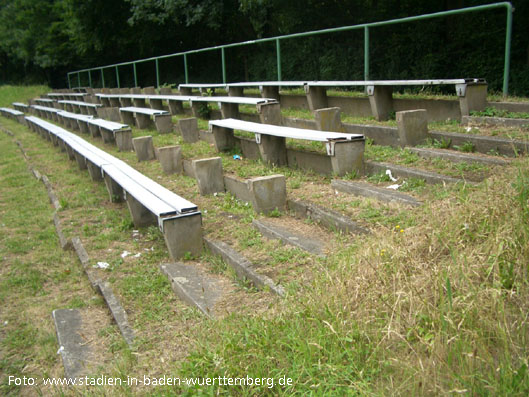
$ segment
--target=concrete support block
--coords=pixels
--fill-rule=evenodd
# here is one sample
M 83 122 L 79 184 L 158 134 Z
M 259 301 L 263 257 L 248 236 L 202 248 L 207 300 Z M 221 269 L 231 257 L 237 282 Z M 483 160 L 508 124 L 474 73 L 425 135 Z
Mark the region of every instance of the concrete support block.
M 180 95 L 186 95 L 188 96 L 192 95 L 192 89 L 188 87 L 179 87 Z
M 244 95 L 244 88 L 239 86 L 229 86 L 228 89 L 228 95 L 232 97 L 243 97 Z
M 90 176 L 93 181 L 100 181 L 103 179 L 102 176 L 100 167 L 99 167 L 90 161 L 86 159 L 86 163 L 88 171 Z
M 391 112 L 394 110 L 392 92 L 393 94 L 393 86 L 372 86 L 368 88 L 368 95 L 370 103 L 372 114 L 378 121 L 388 120 Z
M 169 87 L 163 87 L 159 88 L 160 95 L 172 95 L 173 93 L 171 88 Z
M 106 144 L 113 144 L 115 140 L 114 135 L 112 131 L 104 128 L 101 128 L 100 131 L 102 138 L 103 142 Z
M 89 134 L 90 132 L 88 124 L 88 122 L 81 120 L 77 120 L 78 127 L 82 134 L 83 133 Z
M 132 141 L 134 149 L 137 155 L 138 161 L 147 161 L 155 159 L 155 155 L 153 143 L 152 136 L 145 136 L 143 137 L 133 138 Z
M 95 138 L 101 136 L 99 126 L 97 125 L 92 124 L 88 123 L 88 125 L 91 136 Z
M 150 86 L 148 87 L 144 87 L 143 90 L 144 94 L 149 95 L 155 95 L 156 93 L 154 86 Z
M 172 120 L 172 116 L 169 114 L 165 114 L 163 115 L 154 115 L 154 122 L 157 130 L 161 133 L 168 133 L 172 132 L 173 127 Z
M 163 104 L 161 99 L 154 99 L 150 98 L 149 101 L 150 107 L 153 109 L 160 110 L 164 110 Z
M 110 90 L 110 94 L 115 95 L 119 94 L 120 93 L 120 89 L 118 88 L 111 88 Z
M 280 109 L 280 103 L 264 103 L 257 105 L 257 110 L 259 114 L 261 124 L 282 125 L 282 121 Z
M 280 86 L 262 86 L 260 87 L 261 97 L 264 98 L 275 99 L 278 101 L 280 100 L 279 87 Z
M 109 97 L 110 107 L 117 107 L 119 108 L 121 106 L 120 99 L 117 97 L 111 97 L 110 99 Z
M 133 150 L 132 137 L 132 132 L 130 128 L 126 128 L 128 129 L 123 129 L 115 131 L 114 134 L 115 141 L 119 152 L 129 152 Z
M 181 101 L 173 100 L 169 100 L 168 103 L 170 113 L 173 115 L 183 114 L 184 113 L 184 109 Z
M 149 209 L 148 209 L 131 195 L 126 193 L 125 197 L 128 207 L 132 217 L 133 222 L 135 227 L 140 227 L 152 225 L 157 223 L 157 219 Z
M 309 108 L 312 111 L 319 109 L 328 107 L 328 103 L 326 91 L 326 87 L 315 86 L 311 86 L 305 85 L 305 91 Z
M 220 107 L 221 113 L 223 119 L 230 118 L 239 118 L 239 105 L 235 103 L 220 103 Z
M 130 93 L 134 95 L 141 95 L 142 91 L 141 93 L 141 88 L 139 87 L 134 87 L 130 89 Z
M 415 146 L 423 142 L 428 136 L 428 128 L 427 111 L 423 108 L 418 110 L 402 111 L 396 113 L 396 118 L 400 143 L 401 146 Z
M 97 117 L 101 118 L 102 119 L 107 119 L 107 107 L 98 107 L 97 110 Z
M 191 101 L 191 107 L 192 113 L 194 117 L 199 118 L 201 117 L 202 110 L 204 106 L 207 106 L 207 104 L 208 103 Z
M 75 160 L 75 155 L 73 149 L 72 150 L 71 146 L 65 144 L 65 149 L 69 159 L 70 160 L 72 161 Z
M 469 84 L 465 86 L 461 87 L 457 87 L 459 99 L 461 114 L 463 116 L 469 116 L 471 111 L 479 111 L 484 110 L 487 105 L 487 89 L 488 85 L 485 83 L 480 83 L 476 84 Z
M 65 152 L 66 150 L 66 146 L 63 140 L 59 139 L 58 140 L 58 145 L 61 151 L 61 152 Z
M 177 145 L 171 146 L 161 147 L 156 149 L 157 157 L 161 164 L 163 171 L 167 174 L 178 173 L 182 173 L 182 162 L 181 147 Z
M 132 106 L 132 100 L 131 98 L 123 97 L 121 98 L 120 99 L 121 107 L 128 107 Z
M 120 113 L 121 118 L 121 122 L 130 126 L 135 126 L 135 122 L 134 115 L 132 112 L 122 111 Z
M 170 218 L 163 221 L 163 233 L 167 248 L 172 259 L 177 259 L 181 258 L 188 253 L 190 253 L 194 256 L 197 256 L 201 254 L 203 250 L 202 228 L 201 213 L 195 213 L 191 215 L 174 218 Z
M 107 108 L 107 120 L 113 121 L 115 122 L 119 122 L 121 121 L 119 107 L 111 107 Z
M 86 160 L 82 155 L 75 151 L 73 151 L 74 156 L 76 161 L 78 165 L 80 170 L 84 170 L 87 169 Z
M 104 179 L 105 185 L 109 194 L 110 201 L 114 203 L 116 202 L 120 202 L 124 201 L 124 192 L 120 185 L 113 180 L 109 175 L 105 174 Z
M 230 149 L 234 147 L 236 143 L 236 140 L 233 133 L 232 129 L 220 127 L 214 125 L 210 127 L 212 132 L 215 147 L 217 151 L 225 151 Z
M 192 160 L 192 166 L 197 182 L 200 194 L 202 195 L 206 195 L 225 191 L 224 184 L 222 164 L 222 159 L 219 157 L 196 160 Z
M 331 162 L 333 173 L 339 176 L 342 176 L 350 172 L 355 172 L 359 175 L 364 175 L 364 158 L 365 140 L 356 141 L 336 142 L 334 148 L 334 156 L 331 156 Z
M 283 211 L 286 206 L 286 181 L 284 175 L 270 175 L 272 176 L 259 177 L 250 179 L 247 181 L 249 193 L 250 193 L 254 210 L 259 213 L 268 213 L 275 210 Z
M 178 127 L 183 138 L 184 142 L 191 143 L 197 142 L 199 139 L 199 133 L 197 119 L 193 117 L 193 118 L 178 119 Z
M 262 160 L 266 163 L 278 166 L 287 165 L 287 160 L 286 139 L 282 137 L 279 137 L 267 135 L 261 135 L 261 141 L 259 145 L 258 145 Z
M 129 94 L 130 90 L 129 88 L 120 88 L 119 90 L 119 94 Z
M 132 98 L 133 105 L 136 107 L 142 107 L 142 108 L 146 107 L 146 103 L 144 98 L 134 98 L 133 100 Z
M 317 129 L 323 131 L 342 132 L 344 131 L 343 126 L 341 120 L 340 113 L 341 109 L 338 107 L 333 107 L 331 108 L 324 108 L 315 110 L 314 112 Z
M 135 113 L 136 126 L 140 129 L 148 129 L 153 127 L 153 121 L 152 121 L 150 116 L 146 114 L 139 113 Z
M 100 97 L 99 96 L 102 107 L 110 107 L 110 102 L 109 98 L 105 97 Z

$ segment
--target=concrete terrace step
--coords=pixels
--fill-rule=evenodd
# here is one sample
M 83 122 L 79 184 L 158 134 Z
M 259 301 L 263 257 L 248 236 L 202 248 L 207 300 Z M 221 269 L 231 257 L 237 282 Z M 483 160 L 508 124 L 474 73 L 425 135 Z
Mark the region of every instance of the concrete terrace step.
M 209 317 L 216 317 L 214 306 L 219 301 L 223 294 L 223 289 L 220 282 L 193 265 L 188 265 L 181 263 L 169 263 L 160 265 L 160 269 L 168 278 L 171 284 L 173 290 L 182 301 L 196 308 Z
M 470 184 L 474 184 L 476 183 L 463 180 L 464 179 L 455 178 L 428 171 L 381 162 L 367 161 L 365 163 L 367 173 L 372 175 L 384 172 L 389 169 L 395 177 L 404 178 L 415 178 L 424 179 L 426 183 L 431 184 L 464 182 Z
M 482 156 L 475 154 L 464 153 L 456 152 L 444 149 L 416 148 L 413 148 L 409 147 L 408 150 L 424 158 L 440 158 L 448 160 L 455 163 L 462 162 L 473 163 L 477 163 L 489 165 L 505 165 L 509 164 L 509 161 L 499 158 Z
M 285 244 L 291 245 L 313 254 L 320 256 L 325 256 L 324 251 L 325 245 L 323 241 L 314 239 L 306 235 L 304 235 L 290 231 L 280 226 L 275 225 L 269 221 L 253 219 L 252 225 L 267 238 L 279 240 Z
M 335 190 L 342 192 L 361 196 L 374 198 L 381 201 L 388 202 L 395 202 L 415 207 L 421 205 L 421 202 L 411 196 L 388 189 L 374 186 L 367 183 L 338 180 L 332 180 L 331 185 Z

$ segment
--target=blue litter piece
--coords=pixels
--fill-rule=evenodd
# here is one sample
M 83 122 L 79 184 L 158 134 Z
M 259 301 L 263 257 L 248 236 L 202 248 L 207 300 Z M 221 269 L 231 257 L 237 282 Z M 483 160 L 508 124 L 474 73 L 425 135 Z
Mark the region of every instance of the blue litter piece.
M 233 155 L 233 159 L 236 160 L 241 160 L 241 156 L 237 155 Z

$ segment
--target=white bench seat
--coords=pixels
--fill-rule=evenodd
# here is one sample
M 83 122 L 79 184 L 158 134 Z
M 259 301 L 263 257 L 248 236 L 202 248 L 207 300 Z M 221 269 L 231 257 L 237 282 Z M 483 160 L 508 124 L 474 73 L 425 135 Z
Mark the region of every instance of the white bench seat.
M 22 112 L 26 112 L 29 111 L 29 105 L 23 103 L 17 102 L 15 102 L 11 104 L 15 109 Z
M 85 121 L 93 118 L 93 116 L 80 114 L 64 111 L 58 111 L 57 114 L 59 122 L 64 125 L 68 128 L 86 133 L 89 133 L 88 127 Z
M 140 129 L 152 128 L 153 124 L 154 124 L 157 130 L 162 133 L 168 133 L 172 131 L 172 124 L 171 115 L 168 111 L 148 108 L 134 107 L 123 107 L 119 109 L 122 122 L 129 125 L 135 125 Z
M 222 120 L 214 120 L 209 122 L 210 133 L 212 133 L 217 151 L 232 149 L 235 142 L 233 131 L 238 130 L 254 133 L 261 156 L 265 162 L 276 165 L 287 165 L 287 159 L 286 138 L 321 142 L 325 143 L 327 155 L 331 157 L 333 172 L 340 176 L 354 170 L 363 173 L 363 155 L 365 143 L 365 135 L 357 134 L 351 134 L 305 129 L 301 129 L 243 121 L 236 119 L 226 119 Z
M 24 113 L 18 110 L 4 107 L 0 108 L 0 114 L 5 117 L 12 119 L 19 122 L 20 123 L 25 124 L 25 122 Z
M 150 179 L 124 162 L 91 144 L 80 137 L 58 126 L 36 117 L 29 116 L 25 118 L 33 130 L 38 132 L 66 151 L 71 160 L 75 160 L 80 168 L 88 170 L 93 180 L 104 180 L 112 201 L 126 200 L 135 225 L 140 226 L 157 223 L 164 236 L 171 257 L 177 259 L 189 252 L 193 254 L 199 254 L 202 250 L 201 215 L 196 205 L 181 197 Z
M 97 108 L 102 106 L 99 104 L 95 104 L 86 102 L 71 100 L 58 100 L 58 104 L 63 106 L 63 109 L 67 111 L 73 112 L 77 110 L 79 111 L 79 113 L 95 116 L 97 116 Z

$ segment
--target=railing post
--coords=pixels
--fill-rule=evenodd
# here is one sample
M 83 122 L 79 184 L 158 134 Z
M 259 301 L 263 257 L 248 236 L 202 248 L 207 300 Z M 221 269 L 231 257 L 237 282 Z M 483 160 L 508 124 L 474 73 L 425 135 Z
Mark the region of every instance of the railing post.
M 105 88 L 104 71 L 103 68 L 99 69 L 101 70 L 102 88 Z
M 505 98 L 508 94 L 509 88 L 510 60 L 511 43 L 512 27 L 512 14 L 513 12 L 511 3 L 507 3 L 507 24 L 506 31 L 505 54 L 504 68 L 503 87 L 503 95 Z
M 80 72 L 77 72 L 78 84 L 78 88 L 81 87 L 80 78 Z
M 155 59 L 156 75 L 156 85 L 158 89 L 160 87 L 159 72 L 159 65 L 158 58 Z
M 282 81 L 281 59 L 281 53 L 280 40 L 278 39 L 276 39 L 276 51 L 277 69 L 277 73 L 278 81 Z
M 88 70 L 89 88 L 90 87 L 92 87 L 91 70 Z
M 224 84 L 226 84 L 226 73 L 225 56 L 225 50 L 223 46 L 221 49 L 222 73 L 223 83 Z
M 71 85 L 70 76 L 71 76 L 69 72 L 67 75 L 68 83 L 68 88 L 71 89 Z
M 369 30 L 368 26 L 365 26 L 364 29 L 364 80 L 367 81 L 369 80 L 369 62 L 370 64 L 369 55 Z
M 138 87 L 137 76 L 136 63 L 133 63 L 133 69 L 134 79 L 134 83 L 135 87 Z
M 186 85 L 187 84 L 189 83 L 188 74 L 187 56 L 186 54 L 183 55 L 184 63 L 185 81 Z
M 117 88 L 120 88 L 119 70 L 118 66 L 115 67 L 116 75 Z

